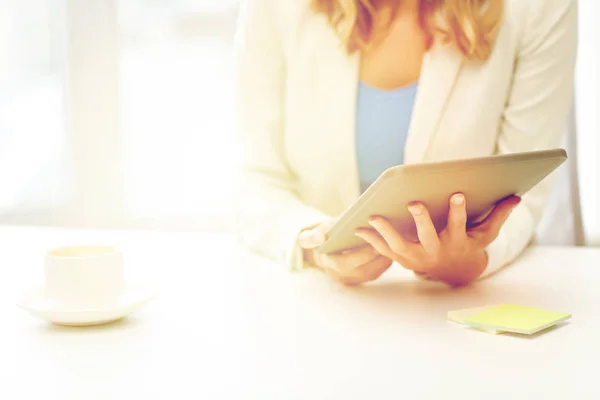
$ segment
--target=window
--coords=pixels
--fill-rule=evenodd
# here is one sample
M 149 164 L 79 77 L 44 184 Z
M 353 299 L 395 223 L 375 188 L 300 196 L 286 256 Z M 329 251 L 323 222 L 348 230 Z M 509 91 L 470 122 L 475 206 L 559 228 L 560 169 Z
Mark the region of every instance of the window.
M 153 226 L 157 222 L 162 226 L 223 228 L 230 213 L 232 176 L 236 155 L 235 142 L 233 138 L 232 53 L 232 43 L 236 21 L 237 1 L 215 0 L 194 1 L 178 0 L 164 0 L 142 1 L 121 0 L 119 6 L 123 42 L 121 58 L 121 112 L 124 152 L 126 213 L 138 224 Z
M 16 0 L 3 3 L 0 15 L 0 183 L 0 215 L 26 214 L 45 211 L 55 211 L 67 201 L 69 163 L 67 156 L 67 138 L 65 126 L 63 45 L 64 41 L 62 11 L 45 0 Z
M 232 48 L 239 0 L 99 0 L 84 2 L 77 0 L 8 0 L 3 2 L 0 23 L 0 222 L 77 225 L 89 227 L 140 227 L 215 230 L 228 230 L 231 212 L 234 167 L 238 153 L 233 131 Z M 577 111 L 580 179 L 584 222 L 591 243 L 600 243 L 600 219 L 597 207 L 600 191 L 596 174 L 600 169 L 598 150 L 598 105 L 600 88 L 596 73 L 600 57 L 595 41 L 598 30 L 595 22 L 600 14 L 597 1 L 580 1 L 580 45 L 577 76 Z
M 10 0 L 0 16 L 0 180 L 0 205 L 1 221 L 62 224 L 98 227 L 135 227 L 227 229 L 230 212 L 233 169 L 237 152 L 233 136 L 231 54 L 238 2 L 234 0 L 102 0 L 92 2 L 33 0 Z M 30 214 L 40 208 L 45 214 Z

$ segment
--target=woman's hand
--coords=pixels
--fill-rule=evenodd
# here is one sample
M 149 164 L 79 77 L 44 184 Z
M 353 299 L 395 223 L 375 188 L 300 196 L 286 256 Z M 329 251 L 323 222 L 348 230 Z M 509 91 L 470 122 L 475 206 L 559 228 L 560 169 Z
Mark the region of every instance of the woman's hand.
M 320 225 L 318 227 L 304 231 L 299 235 L 298 242 L 304 253 L 304 257 L 305 261 L 320 268 L 330 277 L 348 286 L 354 286 L 376 280 L 391 266 L 392 262 L 390 258 L 383 256 L 379 253 L 369 244 L 346 250 L 342 252 L 331 254 L 317 254 L 313 250 L 325 242 L 325 233 L 332 224 L 328 222 Z
M 417 203 L 411 204 L 408 208 L 416 224 L 419 243 L 405 240 L 396 230 L 389 221 L 381 217 L 372 217 L 370 223 L 374 229 L 360 229 L 355 232 L 381 254 L 397 262 L 404 267 L 427 279 L 438 280 L 453 286 L 466 285 L 481 275 L 487 266 L 488 261 L 486 247 L 495 240 L 512 211 L 520 203 L 520 197 L 513 196 L 500 203 L 483 222 L 472 228 L 467 229 L 466 201 L 463 194 L 455 194 L 451 199 L 447 227 L 438 235 L 427 209 L 423 204 Z

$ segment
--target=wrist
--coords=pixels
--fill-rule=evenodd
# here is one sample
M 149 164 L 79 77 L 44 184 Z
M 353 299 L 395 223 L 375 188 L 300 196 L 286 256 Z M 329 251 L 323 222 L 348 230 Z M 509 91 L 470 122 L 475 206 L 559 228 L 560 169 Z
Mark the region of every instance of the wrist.
M 477 279 L 482 275 L 487 267 L 488 263 L 488 256 L 486 250 L 481 250 L 473 259 L 472 261 L 465 264 L 464 273 L 462 279 L 465 285 L 468 284 Z
M 467 260 L 458 261 L 448 268 L 444 268 L 439 275 L 439 280 L 440 280 L 452 286 L 466 286 L 480 277 L 486 270 L 488 263 L 488 256 L 486 250 L 480 250 L 482 251 L 475 254 Z
M 486 250 L 484 248 L 479 254 L 478 258 L 477 256 L 477 260 L 473 265 L 472 273 L 473 275 L 472 281 L 480 277 L 485 271 L 487 267 L 489 260 L 489 258 Z

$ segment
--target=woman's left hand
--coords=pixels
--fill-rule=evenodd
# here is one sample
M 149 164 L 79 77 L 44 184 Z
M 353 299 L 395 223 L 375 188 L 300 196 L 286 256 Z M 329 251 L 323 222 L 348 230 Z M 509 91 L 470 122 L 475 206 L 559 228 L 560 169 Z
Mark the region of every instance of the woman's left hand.
M 417 203 L 412 204 L 407 207 L 415 220 L 419 242 L 408 241 L 400 235 L 389 221 L 381 217 L 372 217 L 370 223 L 374 230 L 363 228 L 357 230 L 356 234 L 372 246 L 381 254 L 397 262 L 404 267 L 413 271 L 418 275 L 430 279 L 441 281 L 453 286 L 466 285 L 480 276 L 487 266 L 488 260 L 486 249 L 497 237 L 503 225 L 520 201 L 519 197 L 513 196 L 499 203 L 483 222 L 472 228 L 467 229 L 466 201 L 464 195 L 456 194 L 451 197 L 447 227 L 438 235 L 427 209 L 423 204 Z

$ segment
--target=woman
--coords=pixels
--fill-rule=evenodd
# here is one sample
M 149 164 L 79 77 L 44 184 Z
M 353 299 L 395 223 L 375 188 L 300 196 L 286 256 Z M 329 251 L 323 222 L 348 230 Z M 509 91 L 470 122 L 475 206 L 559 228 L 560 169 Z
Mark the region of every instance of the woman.
M 499 205 L 483 224 L 471 229 L 466 227 L 465 198 L 461 193 L 451 196 L 447 228 L 438 235 L 422 203 L 409 205 L 418 230 L 419 243 L 405 241 L 385 219 L 374 217 L 369 228 L 356 232 L 367 244 L 338 254 L 315 257 L 311 249 L 321 244 L 331 220 L 342 213 L 379 174 L 392 165 L 474 157 L 558 147 L 571 102 L 577 41 L 577 8 L 575 0 L 248 0 L 244 6 L 236 42 L 238 121 L 242 141 L 244 194 L 240 196 L 239 235 L 249 247 L 296 269 L 315 265 L 343 283 L 354 285 L 377 279 L 395 261 L 420 277 L 460 286 L 491 274 L 515 260 L 529 244 L 549 194 L 550 182 L 546 180 L 520 199 L 512 197 Z

